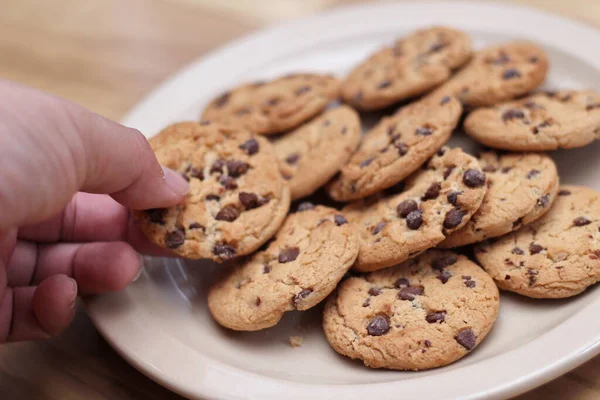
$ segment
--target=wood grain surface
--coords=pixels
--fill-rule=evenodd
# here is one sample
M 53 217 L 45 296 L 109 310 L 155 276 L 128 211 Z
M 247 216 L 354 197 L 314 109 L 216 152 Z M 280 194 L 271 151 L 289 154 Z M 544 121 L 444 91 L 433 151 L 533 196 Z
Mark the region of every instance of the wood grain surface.
M 15 80 L 71 100 L 109 118 L 117 120 L 157 84 L 195 58 L 235 38 L 265 26 L 352 1 L 335 0 L 1 0 L 0 5 L 0 78 Z M 61 336 L 49 341 L 21 343 L 0 346 L 0 400 L 85 400 L 182 399 L 142 375 L 120 358 L 99 335 L 81 308 L 72 326 Z M 600 356 L 573 371 L 527 394 L 520 396 L 518 400 L 600 399 Z M 600 0 L 514 0 L 513 3 L 528 5 L 575 18 L 600 27 Z

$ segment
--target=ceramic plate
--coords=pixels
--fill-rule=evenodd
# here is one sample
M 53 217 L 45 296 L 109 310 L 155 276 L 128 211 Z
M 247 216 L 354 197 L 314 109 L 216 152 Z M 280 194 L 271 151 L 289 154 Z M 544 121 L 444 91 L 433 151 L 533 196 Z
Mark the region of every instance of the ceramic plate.
M 196 399 L 429 399 L 499 399 L 519 394 L 563 374 L 600 352 L 600 290 L 596 287 L 570 300 L 540 301 L 502 293 L 499 320 L 488 337 L 471 355 L 450 366 L 425 372 L 402 372 L 371 369 L 336 354 L 327 343 L 320 327 L 320 307 L 307 312 L 290 312 L 276 328 L 251 333 L 236 333 L 221 328 L 212 321 L 206 308 L 206 290 L 218 266 L 203 261 L 185 262 L 172 259 L 146 259 L 146 273 L 125 291 L 89 299 L 89 312 L 97 327 L 118 352 L 143 373 L 184 396 Z M 188 119 L 197 119 L 204 105 L 222 90 L 243 81 L 265 78 L 300 70 L 330 72 L 341 75 L 375 49 L 413 30 L 435 24 L 446 24 L 470 32 L 476 48 L 515 38 L 530 39 L 544 46 L 551 60 L 551 71 L 545 86 L 549 88 L 600 88 L 600 33 L 579 23 L 537 11 L 506 5 L 450 1 L 446 2 L 374 3 L 343 8 L 266 30 L 237 41 L 189 66 L 169 80 L 144 100 L 125 118 L 124 123 L 138 128 L 150 136 L 171 122 Z M 552 153 L 559 166 L 562 182 L 587 185 L 600 189 L 600 141 L 584 148 Z M 303 347 L 293 349 L 288 343 L 289 335 L 301 335 L 305 338 Z M 452 138 L 451 145 L 470 146 L 461 134 Z

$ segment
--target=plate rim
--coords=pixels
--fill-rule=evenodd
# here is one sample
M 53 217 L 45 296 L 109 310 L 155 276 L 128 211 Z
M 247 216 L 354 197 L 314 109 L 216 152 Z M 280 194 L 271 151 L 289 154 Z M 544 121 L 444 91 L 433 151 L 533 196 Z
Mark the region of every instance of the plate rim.
M 135 312 L 126 288 L 122 292 L 86 299 L 88 313 L 98 329 L 115 350 L 139 371 L 172 390 L 188 397 L 217 398 L 259 398 L 266 399 L 278 397 L 284 390 L 290 399 L 311 397 L 322 398 L 325 389 L 328 397 L 358 398 L 379 393 L 384 398 L 396 396 L 397 382 L 348 385 L 308 384 L 283 380 L 254 374 L 234 367 L 216 364 L 205 366 L 211 381 L 199 388 L 198 377 L 189 376 L 182 377 L 181 371 L 159 365 L 160 360 L 170 359 L 178 355 L 185 356 L 187 347 L 179 341 L 169 355 L 149 357 L 144 355 L 145 345 L 159 342 L 164 332 L 160 331 L 154 336 L 141 341 L 133 339 L 131 334 L 118 334 L 125 329 L 123 324 L 128 324 L 128 329 L 146 330 L 127 316 L 141 316 Z M 545 22 L 542 31 L 549 29 L 547 25 L 557 24 L 584 37 L 594 37 L 600 40 L 600 32 L 586 24 L 534 8 L 502 3 L 481 3 L 470 1 L 402 3 L 386 2 L 346 5 L 290 22 L 267 28 L 240 38 L 196 60 L 173 75 L 142 99 L 123 119 L 123 124 L 136 126 L 151 110 L 156 109 L 155 102 L 178 95 L 184 95 L 171 105 L 171 109 L 180 109 L 182 103 L 190 101 L 182 91 L 192 75 L 209 65 L 221 62 L 224 58 L 231 57 L 248 47 L 264 45 L 273 36 L 311 24 L 322 25 L 331 19 L 344 18 L 348 15 L 365 15 L 398 11 L 422 13 L 425 7 L 437 9 L 432 13 L 464 11 L 497 16 L 510 13 L 514 20 L 532 19 Z M 495 386 L 476 393 L 457 393 L 463 399 L 492 399 L 517 395 L 553 379 L 600 353 L 600 322 L 588 322 L 586 332 L 599 332 L 581 336 L 581 329 L 574 336 L 570 329 L 573 325 L 578 326 L 576 317 L 582 313 L 600 310 L 600 295 L 573 316 L 530 343 L 486 359 L 486 364 L 495 364 L 503 360 L 519 361 L 516 367 L 523 369 L 527 363 L 520 358 L 522 353 L 539 352 L 533 362 L 540 367 L 518 378 L 513 377 L 505 381 L 497 377 Z M 558 356 L 546 347 L 553 338 L 563 334 L 567 335 L 580 345 L 570 347 L 569 353 Z M 226 384 L 223 389 L 213 383 L 220 380 L 233 378 L 261 388 L 252 391 L 246 389 L 232 392 Z M 585 43 L 566 48 L 564 43 L 560 49 L 572 53 L 600 68 L 600 57 L 590 53 L 583 55 L 581 49 L 586 47 Z M 126 306 L 127 314 L 111 315 L 106 305 L 116 301 Z M 449 371 L 444 374 L 459 377 L 481 363 L 473 363 Z M 424 25 L 423 20 L 398 26 L 398 29 L 411 29 Z M 146 284 L 147 278 L 142 277 L 135 285 Z M 410 380 L 413 382 L 431 378 L 426 376 Z M 199 354 L 199 357 L 214 362 L 211 358 Z M 460 29 L 467 29 L 464 25 L 454 24 Z M 212 84 L 211 90 L 216 90 L 219 84 Z M 260 384 L 253 382 L 259 376 Z

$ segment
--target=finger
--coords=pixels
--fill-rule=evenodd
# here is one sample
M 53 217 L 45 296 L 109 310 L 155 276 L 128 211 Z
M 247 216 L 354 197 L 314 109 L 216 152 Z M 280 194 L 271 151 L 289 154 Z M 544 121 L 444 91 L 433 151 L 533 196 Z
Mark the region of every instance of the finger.
M 75 195 L 63 212 L 58 215 L 40 223 L 19 229 L 19 239 L 40 242 L 53 242 L 62 241 L 77 242 L 100 241 L 124 241 L 128 243 L 137 251 L 144 254 L 160 256 L 173 256 L 172 252 L 154 245 L 146 238 L 132 219 L 128 210 L 107 195 L 98 195 L 79 192 Z
M 0 231 L 16 226 L 38 222 L 58 213 L 77 191 L 111 194 L 118 201 L 130 208 L 141 209 L 171 206 L 181 202 L 188 189 L 188 183 L 175 172 L 161 168 L 144 136 L 138 131 L 107 120 L 72 103 L 10 82 L 0 81 L 0 142 L 4 154 L 0 161 L 0 209 L 4 211 L 0 216 Z
M 36 287 L 28 287 L 8 289 L 0 305 L 0 342 L 9 341 L 17 341 L 39 339 L 44 339 L 59 334 L 73 319 L 75 312 L 75 302 L 77 294 L 77 286 L 74 280 L 63 275 L 57 275 L 49 278 Z
M 72 244 L 34 245 L 30 243 L 20 241 L 7 269 L 9 286 L 27 286 L 39 284 L 49 277 L 61 274 L 74 278 L 78 284 L 80 292 L 84 294 L 95 294 L 120 290 L 126 287 L 137 275 L 141 266 L 140 258 L 130 245 L 122 242 Z

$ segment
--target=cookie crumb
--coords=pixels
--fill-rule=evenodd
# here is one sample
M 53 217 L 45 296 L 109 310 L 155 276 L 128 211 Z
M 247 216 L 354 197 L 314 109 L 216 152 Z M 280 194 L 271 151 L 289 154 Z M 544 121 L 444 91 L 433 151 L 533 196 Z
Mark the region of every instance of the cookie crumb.
M 289 339 L 289 343 L 291 347 L 295 348 L 300 347 L 303 345 L 304 339 L 302 336 L 290 336 Z

